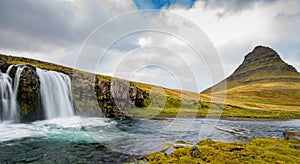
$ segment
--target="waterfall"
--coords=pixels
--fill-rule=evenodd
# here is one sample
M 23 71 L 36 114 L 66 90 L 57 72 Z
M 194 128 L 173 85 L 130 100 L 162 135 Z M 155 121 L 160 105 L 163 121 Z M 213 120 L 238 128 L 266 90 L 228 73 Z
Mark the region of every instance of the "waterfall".
M 39 76 L 40 84 L 40 89 L 42 105 L 44 111 L 47 119 L 51 119 L 63 117 L 70 117 L 74 116 L 74 111 L 72 95 L 71 90 L 71 81 L 68 75 L 61 73 L 53 71 L 48 71 L 40 69 L 37 68 L 37 75 Z
M 1 99 L 0 107 L 0 111 L 1 117 L 0 121 L 11 121 L 18 122 L 19 111 L 18 107 L 17 98 L 18 89 L 20 76 L 25 66 L 21 65 L 22 66 L 16 65 L 17 69 L 15 75 L 14 80 L 9 76 L 10 72 L 15 65 L 10 65 L 5 74 L 0 71 L 0 101 Z

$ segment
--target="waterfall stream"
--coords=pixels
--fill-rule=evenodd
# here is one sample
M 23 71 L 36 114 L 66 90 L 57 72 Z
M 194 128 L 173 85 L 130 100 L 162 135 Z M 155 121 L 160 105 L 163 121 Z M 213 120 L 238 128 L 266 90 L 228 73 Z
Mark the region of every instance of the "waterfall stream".
M 19 120 L 19 112 L 17 100 L 17 97 L 19 82 L 20 77 L 23 70 L 26 66 L 12 65 L 7 69 L 6 73 L 2 73 L 0 70 L 0 97 L 1 101 L 0 106 L 0 115 L 1 117 L 0 122 L 5 121 L 9 121 L 18 122 Z M 9 74 L 13 67 L 17 67 L 14 79 L 11 78 Z
M 37 68 L 36 71 L 39 77 L 40 85 L 40 90 L 42 107 L 44 111 L 46 119 L 63 118 L 70 117 L 74 116 L 74 111 L 72 95 L 71 88 L 71 81 L 68 75 L 54 71 L 50 71 L 44 70 Z M 17 99 L 20 77 L 22 72 L 26 66 L 22 65 L 10 65 L 4 74 L 0 69 L 0 122 L 19 122 L 20 112 Z M 13 70 L 14 72 L 15 76 L 11 75 Z
M 41 88 L 40 89 L 42 105 L 47 119 L 61 118 L 64 117 L 70 117 L 74 116 L 73 102 L 71 90 L 71 81 L 68 75 L 54 71 L 48 71 L 40 69 L 37 68 L 37 73 L 39 77 L 40 83 Z

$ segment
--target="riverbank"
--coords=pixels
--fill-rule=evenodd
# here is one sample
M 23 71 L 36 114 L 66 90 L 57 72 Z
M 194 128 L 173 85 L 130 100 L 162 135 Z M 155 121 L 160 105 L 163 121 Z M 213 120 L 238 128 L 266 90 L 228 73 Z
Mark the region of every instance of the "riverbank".
M 152 163 L 248 163 L 295 163 L 296 161 L 300 161 L 300 141 L 289 141 L 281 139 L 273 138 L 258 138 L 254 139 L 247 143 L 238 142 L 232 143 L 219 142 L 208 139 L 203 140 L 194 145 L 187 143 L 176 143 L 172 145 L 166 146 L 161 152 L 157 152 L 148 154 L 142 159 L 140 161 Z
M 248 109 L 230 106 L 225 105 L 222 111 L 218 108 L 205 108 L 201 109 L 195 108 L 139 108 L 131 109 L 130 112 L 132 115 L 132 117 L 141 118 L 148 118 L 152 119 L 161 118 L 219 118 L 229 120 L 257 120 L 255 119 L 264 120 L 285 120 L 300 119 L 300 111 L 290 111 L 268 110 L 258 110 Z

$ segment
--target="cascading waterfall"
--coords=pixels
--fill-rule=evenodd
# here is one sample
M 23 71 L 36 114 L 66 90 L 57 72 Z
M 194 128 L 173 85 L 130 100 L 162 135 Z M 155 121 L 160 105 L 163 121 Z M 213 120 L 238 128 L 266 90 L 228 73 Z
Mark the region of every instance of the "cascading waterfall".
M 72 95 L 71 90 L 71 81 L 68 75 L 61 73 L 53 71 L 48 71 L 40 69 L 37 68 L 37 75 L 39 76 L 40 84 L 41 88 L 40 89 L 42 105 L 47 119 L 51 119 L 65 117 L 70 117 L 74 116 L 74 111 Z
M 19 120 L 19 112 L 17 100 L 17 93 L 19 84 L 19 80 L 22 72 L 25 67 L 26 66 L 20 65 L 21 66 L 17 65 L 17 69 L 15 75 L 14 80 L 9 76 L 10 72 L 15 65 L 10 65 L 5 74 L 0 71 L 0 89 L 1 87 L 0 94 L 0 101 L 1 99 L 0 107 L 1 117 L 0 121 L 11 121 L 18 122 Z

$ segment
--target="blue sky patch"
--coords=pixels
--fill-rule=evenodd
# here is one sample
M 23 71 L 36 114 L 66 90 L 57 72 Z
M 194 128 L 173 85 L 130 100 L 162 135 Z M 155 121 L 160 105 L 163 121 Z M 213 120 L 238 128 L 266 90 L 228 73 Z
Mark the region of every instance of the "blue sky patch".
M 137 7 L 137 9 L 160 9 L 164 7 L 168 8 L 175 5 L 184 7 L 189 8 L 191 8 L 194 4 L 196 0 L 134 0 L 134 2 Z

